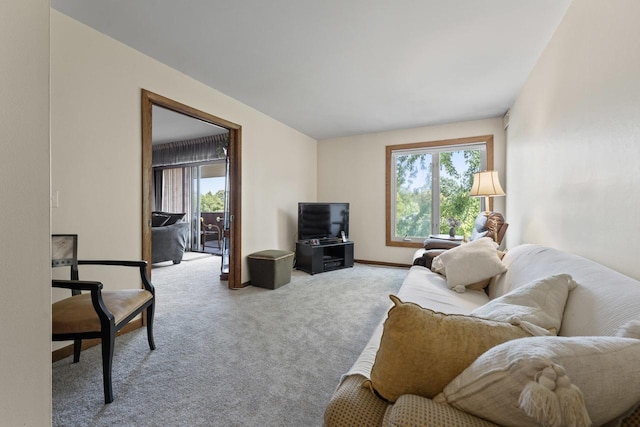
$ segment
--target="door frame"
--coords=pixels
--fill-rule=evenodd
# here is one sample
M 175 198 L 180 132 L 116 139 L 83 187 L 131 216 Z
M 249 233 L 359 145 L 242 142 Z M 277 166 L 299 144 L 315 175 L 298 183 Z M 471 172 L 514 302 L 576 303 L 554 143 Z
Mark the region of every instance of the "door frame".
M 148 272 L 151 276 L 151 247 L 152 181 L 153 177 L 152 164 L 152 107 L 155 105 L 225 128 L 229 130 L 229 204 L 228 208 L 230 217 L 229 228 L 229 239 L 230 243 L 228 285 L 230 289 L 242 288 L 241 267 L 241 135 L 242 126 L 149 91 L 142 88 L 141 93 L 142 145 L 142 258 L 148 262 Z

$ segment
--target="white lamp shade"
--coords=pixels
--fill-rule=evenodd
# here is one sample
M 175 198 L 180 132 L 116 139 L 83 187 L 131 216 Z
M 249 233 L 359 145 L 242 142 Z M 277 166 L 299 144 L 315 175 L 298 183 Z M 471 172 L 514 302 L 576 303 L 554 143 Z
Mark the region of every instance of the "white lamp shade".
M 482 171 L 474 174 L 474 180 L 469 195 L 479 197 L 486 196 L 484 197 L 504 196 L 505 193 L 501 186 L 498 176 L 498 171 Z

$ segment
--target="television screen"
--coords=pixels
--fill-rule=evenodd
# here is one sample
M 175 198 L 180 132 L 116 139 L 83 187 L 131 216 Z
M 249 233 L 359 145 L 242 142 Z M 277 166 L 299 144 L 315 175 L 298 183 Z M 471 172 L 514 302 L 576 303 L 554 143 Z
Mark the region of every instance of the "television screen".
M 300 202 L 298 205 L 298 240 L 318 239 L 341 238 L 341 232 L 344 231 L 345 235 L 349 236 L 349 203 L 338 203 Z

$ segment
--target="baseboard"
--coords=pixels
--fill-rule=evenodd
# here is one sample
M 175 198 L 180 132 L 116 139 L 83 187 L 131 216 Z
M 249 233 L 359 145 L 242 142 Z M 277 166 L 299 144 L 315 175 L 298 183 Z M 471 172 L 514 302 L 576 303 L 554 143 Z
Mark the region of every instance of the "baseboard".
M 397 263 L 384 262 L 367 260 L 355 259 L 354 262 L 364 264 L 375 265 L 392 267 L 409 268 L 413 265 L 409 264 Z
M 52 352 L 52 362 L 56 362 L 72 355 L 73 355 L 73 344 L 69 345 L 59 349 Z M 124 328 L 117 332 L 116 337 L 121 335 L 143 327 L 143 323 L 141 318 L 129 322 Z M 89 339 L 84 341 L 83 339 L 81 349 L 83 350 L 100 344 L 101 339 Z

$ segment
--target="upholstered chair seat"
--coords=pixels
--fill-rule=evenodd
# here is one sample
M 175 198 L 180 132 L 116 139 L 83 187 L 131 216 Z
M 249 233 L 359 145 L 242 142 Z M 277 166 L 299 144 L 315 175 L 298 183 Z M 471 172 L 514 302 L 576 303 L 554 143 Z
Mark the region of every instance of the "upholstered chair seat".
M 52 304 L 52 334 L 96 332 L 101 331 L 101 323 L 91 300 L 91 294 L 85 293 L 67 298 Z M 154 297 L 148 290 L 133 290 L 109 291 L 102 291 L 102 298 L 108 310 L 114 317 L 114 322 L 118 324 L 133 313 L 141 306 Z

